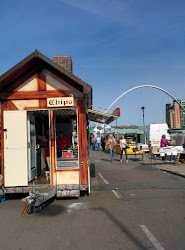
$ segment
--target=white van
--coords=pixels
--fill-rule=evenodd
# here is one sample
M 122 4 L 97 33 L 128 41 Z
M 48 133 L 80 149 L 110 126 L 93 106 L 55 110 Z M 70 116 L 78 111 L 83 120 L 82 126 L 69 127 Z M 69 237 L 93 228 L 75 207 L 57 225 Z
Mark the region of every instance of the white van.
M 142 143 L 148 144 L 149 146 L 153 146 L 160 147 L 160 142 L 163 134 L 166 135 L 166 139 L 170 140 L 170 136 L 168 132 L 168 125 L 166 123 L 163 123 L 159 124 L 152 124 L 140 127 L 144 132 L 144 134 L 142 138 Z

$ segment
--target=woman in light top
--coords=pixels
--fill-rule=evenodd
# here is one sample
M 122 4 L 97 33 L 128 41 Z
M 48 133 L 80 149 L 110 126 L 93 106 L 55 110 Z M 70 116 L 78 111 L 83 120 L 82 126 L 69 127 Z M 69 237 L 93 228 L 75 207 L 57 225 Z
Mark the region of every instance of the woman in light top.
M 121 136 L 120 143 L 121 154 L 120 157 L 120 162 L 122 162 L 123 149 L 125 151 L 126 161 L 126 163 L 128 163 L 127 152 L 127 148 L 126 147 L 127 143 L 125 138 L 123 137 L 125 136 Z
M 111 161 L 109 162 L 113 163 L 114 161 L 114 148 L 117 143 L 116 142 L 115 137 L 114 139 L 113 134 L 110 134 L 109 138 L 107 142 L 107 146 L 110 151 L 110 153 Z

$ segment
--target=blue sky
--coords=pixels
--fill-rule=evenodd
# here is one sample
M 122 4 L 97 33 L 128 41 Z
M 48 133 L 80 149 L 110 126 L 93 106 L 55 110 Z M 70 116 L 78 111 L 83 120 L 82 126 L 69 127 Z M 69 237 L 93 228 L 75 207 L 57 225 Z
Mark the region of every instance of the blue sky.
M 185 99 L 185 0 L 179 0 L 99 0 L 34 0 L 30 1 L 26 0 L 13 1 L 13 0 L 0 1 L 0 75 L 5 72 L 36 49 L 51 59 L 55 55 L 71 55 L 73 62 L 73 73 L 81 78 L 81 67 L 83 68 L 84 80 L 93 87 L 93 105 L 106 108 L 122 93 L 133 87 L 143 84 L 151 84 L 163 88 L 179 99 Z M 143 88 L 131 92 L 117 102 L 115 106 L 121 106 L 121 116 L 118 120 L 118 124 L 127 125 L 135 124 L 142 125 L 142 116 L 141 107 L 145 105 L 145 124 L 165 122 L 165 104 L 173 101 L 170 97 L 155 89 Z

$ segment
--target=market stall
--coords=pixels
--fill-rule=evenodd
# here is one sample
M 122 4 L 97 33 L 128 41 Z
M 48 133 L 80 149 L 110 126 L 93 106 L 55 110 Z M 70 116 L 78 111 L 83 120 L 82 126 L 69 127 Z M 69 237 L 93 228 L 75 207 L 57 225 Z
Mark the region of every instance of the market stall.
M 181 146 L 170 146 L 166 147 L 159 147 L 161 148 L 155 147 L 151 147 L 150 150 L 151 162 L 153 158 L 155 162 L 156 157 L 164 157 L 162 158 L 168 160 L 168 162 L 174 163 L 178 163 L 180 156 L 185 154 L 185 149 Z

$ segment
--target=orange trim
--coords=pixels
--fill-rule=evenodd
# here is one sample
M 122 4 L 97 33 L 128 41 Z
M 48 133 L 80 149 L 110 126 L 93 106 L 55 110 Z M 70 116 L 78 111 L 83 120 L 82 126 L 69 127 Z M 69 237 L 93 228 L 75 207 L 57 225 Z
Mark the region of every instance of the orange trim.
M 46 76 L 42 73 L 44 72 L 40 72 L 39 74 L 38 72 L 37 81 L 38 87 L 38 91 L 46 91 Z
M 46 108 L 47 106 L 47 100 L 45 99 L 39 99 L 39 107 L 42 108 Z
M 120 108 L 117 108 L 117 116 L 120 117 Z
M 78 100 L 79 107 L 78 112 L 78 133 L 79 151 L 79 155 L 80 173 L 80 184 L 85 185 L 83 184 L 88 184 L 88 175 L 87 156 L 87 137 L 86 114 L 86 110 L 84 101 Z M 81 165 L 81 162 L 83 162 L 83 165 Z
M 4 186 L 4 116 L 3 111 L 7 109 L 7 104 L 6 102 L 2 102 L 1 105 L 1 173 L 3 177 L 1 181 L 1 184 L 3 188 Z
M 79 171 L 80 173 L 80 168 L 78 169 L 57 169 L 56 172 L 57 172 L 60 171 L 58 172 L 65 171 Z
M 37 106 L 39 107 L 24 107 L 24 110 L 33 110 L 36 109 L 34 110 L 46 109 L 48 107 L 43 107 Z M 39 104 L 40 104 L 40 103 L 39 102 Z
M 50 121 L 50 150 L 51 160 L 51 164 L 52 180 L 52 185 L 55 185 L 56 183 L 56 174 L 55 176 L 56 170 L 56 156 L 55 139 L 55 130 L 54 125 L 55 127 L 54 120 L 54 111 L 52 110 L 49 111 Z
M 7 110 L 18 110 L 18 109 L 15 104 L 14 105 L 11 101 L 7 101 Z
M 40 67 L 39 65 L 32 68 L 30 68 L 25 74 L 24 73 L 22 77 L 18 77 L 18 79 L 16 75 L 16 78 L 14 74 L 14 78 L 15 77 L 13 81 L 11 78 L 12 77 L 7 77 L 9 78 L 8 83 L 8 87 L 6 86 L 7 84 L 2 84 L 4 85 L 0 87 L 2 88 L 6 87 L 6 91 L 8 89 L 8 91 L 12 90 L 12 91 L 14 90 L 22 84 L 29 79 L 34 75 L 36 74 Z M 14 73 L 17 75 L 17 72 Z
M 90 105 L 92 107 L 99 108 L 100 109 L 107 110 L 109 109 L 98 107 L 99 106 Z M 113 110 L 108 110 L 111 111 L 113 112 Z
M 63 91 L 59 91 L 55 90 L 53 91 L 28 91 L 10 92 L 4 92 L 0 93 L 0 99 L 15 100 L 24 99 L 22 100 L 31 99 L 40 99 L 56 97 L 64 97 L 66 96 L 64 92 Z

